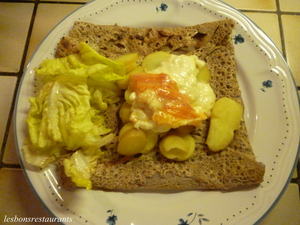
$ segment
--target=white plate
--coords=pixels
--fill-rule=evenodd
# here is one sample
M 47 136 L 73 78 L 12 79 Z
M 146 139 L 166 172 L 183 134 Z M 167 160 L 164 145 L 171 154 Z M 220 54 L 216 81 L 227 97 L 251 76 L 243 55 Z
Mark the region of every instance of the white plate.
M 278 50 L 273 43 L 257 26 L 241 13 L 226 4 L 216 0 L 196 0 L 192 1 L 182 0 L 118 0 L 112 1 L 102 0 L 88 3 L 67 17 L 52 30 L 37 50 L 29 64 L 21 82 L 16 105 L 15 118 L 15 124 L 16 140 L 22 165 L 29 182 L 44 205 L 53 215 L 65 222 L 72 220 L 72 224 L 149 225 L 155 224 L 182 225 L 210 224 L 214 225 L 237 224 L 255 224 L 262 220 L 277 202 L 289 183 L 297 160 L 299 139 L 299 103 L 296 88 L 290 71 Z M 80 189 L 69 191 L 61 189 L 57 182 L 55 168 L 51 167 L 44 170 L 36 171 L 24 161 L 20 150 L 27 132 L 25 121 L 29 107 L 28 98 L 34 94 L 34 69 L 44 58 L 53 58 L 56 46 L 62 36 L 66 35 L 71 28 L 75 20 L 87 21 L 99 24 L 117 24 L 137 27 L 142 26 L 183 26 L 218 20 L 232 17 L 237 23 L 233 38 L 236 56 L 238 81 L 240 85 L 245 103 L 245 118 L 251 143 L 258 160 L 266 165 L 266 171 L 263 183 L 255 189 L 234 192 L 206 191 L 189 191 L 177 193 L 137 193 L 94 191 L 87 191 Z

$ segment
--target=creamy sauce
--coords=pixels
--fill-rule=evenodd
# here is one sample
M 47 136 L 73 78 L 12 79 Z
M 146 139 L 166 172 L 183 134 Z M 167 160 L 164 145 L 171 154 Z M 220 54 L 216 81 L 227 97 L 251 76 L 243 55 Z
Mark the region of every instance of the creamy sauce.
M 203 120 L 209 117 L 215 101 L 215 95 L 212 89 L 208 83 L 201 82 L 197 80 L 198 71 L 206 64 L 195 56 L 188 56 L 182 55 L 178 56 L 172 55 L 163 61 L 159 67 L 147 73 L 155 76 L 148 76 L 150 80 L 143 80 L 142 76 L 134 78 L 137 85 L 131 85 L 132 93 L 128 96 L 132 103 L 130 120 L 133 122 L 135 127 L 147 130 L 153 130 L 157 132 L 165 132 L 173 128 L 185 125 L 197 125 Z
M 212 89 L 208 83 L 201 82 L 197 81 L 197 76 L 200 70 L 205 64 L 205 62 L 198 59 L 197 56 L 192 55 L 192 56 L 181 55 L 177 56 L 172 54 L 170 57 L 163 61 L 159 67 L 152 71 L 149 72 L 154 73 L 165 73 L 169 75 L 177 84 L 180 92 L 186 95 L 190 98 L 192 105 L 198 113 L 205 113 L 210 116 L 212 108 L 215 102 L 215 95 Z

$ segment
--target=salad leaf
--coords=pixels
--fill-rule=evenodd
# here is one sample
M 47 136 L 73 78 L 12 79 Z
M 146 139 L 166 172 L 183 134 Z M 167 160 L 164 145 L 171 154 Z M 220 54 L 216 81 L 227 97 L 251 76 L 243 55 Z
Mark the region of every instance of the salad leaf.
M 123 76 L 126 74 L 126 70 L 123 62 L 115 61 L 107 58 L 99 54 L 92 48 L 87 44 L 85 42 L 81 42 L 79 47 L 80 51 L 80 55 L 83 60 L 86 64 L 86 65 L 103 64 L 109 66 L 113 71 L 113 72 L 122 76 Z
M 74 74 L 78 73 L 84 75 L 88 78 L 100 81 L 104 80 L 109 81 L 115 81 L 121 79 L 123 79 L 126 73 L 126 70 L 123 62 L 120 62 L 109 59 L 99 54 L 85 42 L 81 42 L 79 48 L 79 54 L 72 54 L 65 57 L 52 59 L 46 59 L 41 62 L 40 67 L 35 69 L 36 74 L 39 79 L 44 83 L 45 83 L 52 79 L 56 76 L 65 73 Z
M 24 157 L 29 164 L 43 168 L 47 166 L 50 163 L 56 160 L 56 153 L 60 153 L 60 146 L 55 146 L 47 151 L 42 151 L 42 149 L 38 149 L 34 148 L 29 138 L 26 138 L 24 143 L 23 148 Z
M 42 83 L 46 83 L 61 74 L 67 74 L 75 76 L 84 76 L 88 79 L 86 82 L 91 93 L 91 104 L 99 110 L 102 111 L 106 110 L 107 104 L 111 104 L 119 101 L 119 97 L 121 92 L 115 81 L 123 79 L 126 72 L 124 63 L 111 60 L 99 54 L 86 43 L 82 42 L 79 47 L 79 53 L 70 55 L 66 57 L 53 59 L 47 59 L 41 62 L 40 67 L 35 70 L 37 77 Z
M 76 79 L 66 75 L 60 75 L 43 86 L 38 95 L 34 98 L 29 99 L 31 106 L 27 120 L 31 142 L 35 148 L 40 149 L 50 148 L 58 144 L 65 146 L 69 150 L 75 150 L 80 146 L 77 142 L 79 137 L 80 139 L 84 138 L 86 132 L 93 131 L 94 128 L 90 121 L 90 109 L 89 102 L 90 94 L 87 88 L 85 77 L 76 76 Z
M 70 158 L 67 158 L 63 160 L 64 170 L 66 175 L 71 178 L 72 181 L 79 187 L 85 187 L 89 191 L 92 187 L 92 183 L 90 179 L 92 175 L 94 172 L 94 168 L 96 167 L 98 158 L 102 155 L 102 153 L 100 149 L 96 149 L 90 150 L 84 149 L 86 150 L 78 150 L 74 153 L 72 154 Z M 106 144 L 115 136 L 111 133 L 101 140 L 101 141 Z
M 89 189 L 91 184 L 89 180 L 98 159 L 102 155 L 100 147 L 110 142 L 114 138 L 114 134 L 106 126 L 105 119 L 101 114 L 107 107 L 107 105 L 119 101 L 121 91 L 118 87 L 115 81 L 124 78 L 125 68 L 124 64 L 119 62 L 115 62 L 100 55 L 85 43 L 80 43 L 80 52 L 63 58 L 55 59 L 48 59 L 44 60 L 36 71 L 36 75 L 45 83 L 41 88 L 36 96 L 29 99 L 30 104 L 31 104 L 27 119 L 29 135 L 24 144 L 23 148 L 25 160 L 34 166 L 44 167 L 64 154 L 72 152 L 73 154 L 69 160 L 65 159 L 66 174 L 71 177 L 78 186 L 83 186 Z
M 46 59 L 41 62 L 40 67 L 35 69 L 35 72 L 37 77 L 41 82 L 45 84 L 46 83 L 57 76 L 70 70 L 77 70 L 81 69 L 82 70 L 87 68 L 87 66 L 81 62 L 80 55 L 76 54 L 72 54 L 70 55 L 62 58 L 50 59 Z
M 65 174 L 69 177 L 71 177 L 71 179 L 77 186 L 82 187 L 86 187 L 87 190 L 90 190 L 92 187 L 92 183 L 90 179 L 92 173 L 91 168 L 93 168 L 97 162 L 97 160 L 93 160 L 93 158 L 89 159 L 86 157 L 84 155 L 80 150 L 78 150 L 68 159 L 64 159 L 63 163 L 65 171 Z

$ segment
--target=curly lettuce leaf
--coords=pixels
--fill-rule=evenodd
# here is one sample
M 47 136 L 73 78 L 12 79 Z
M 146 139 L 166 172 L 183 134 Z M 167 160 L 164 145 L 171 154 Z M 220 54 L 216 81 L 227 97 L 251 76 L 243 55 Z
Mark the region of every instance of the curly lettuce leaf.
M 27 120 L 31 142 L 35 148 L 49 148 L 58 143 L 66 146 L 67 150 L 76 150 L 79 145 L 70 139 L 75 138 L 83 138 L 84 134 L 80 131 L 86 132 L 93 128 L 89 122 L 90 115 L 89 104 L 90 93 L 87 88 L 86 82 L 86 78 L 84 77 L 77 76 L 76 79 L 72 79 L 67 75 L 59 75 L 53 80 L 49 82 L 41 89 L 36 97 L 29 99 L 31 106 Z
M 123 62 L 115 61 L 107 58 L 99 54 L 92 48 L 87 44 L 85 42 L 81 42 L 79 47 L 80 51 L 80 53 L 79 53 L 82 59 L 85 63 L 86 65 L 103 64 L 109 66 L 113 71 L 115 73 L 121 76 L 123 76 L 126 74 L 126 70 Z
M 79 55 L 77 54 L 72 54 L 70 55 L 62 58 L 50 59 L 46 59 L 41 62 L 40 67 L 35 69 L 35 72 L 37 77 L 41 82 L 45 84 L 46 83 L 54 78 L 59 75 L 65 73 L 70 70 L 83 70 L 87 68 L 87 65 L 83 64 Z
M 35 71 L 38 79 L 44 84 L 38 92 L 36 96 L 29 99 L 30 104 L 30 108 L 27 119 L 29 135 L 23 146 L 24 156 L 27 162 L 35 166 L 44 167 L 58 158 L 63 155 L 71 152 L 73 153 L 70 159 L 65 159 L 65 172 L 73 181 L 77 186 L 91 188 L 91 183 L 90 179 L 97 161 L 101 154 L 101 146 L 111 142 L 115 135 L 106 126 L 105 118 L 100 114 L 107 109 L 108 105 L 118 102 L 121 95 L 121 91 L 116 83 L 117 80 L 124 79 L 125 67 L 123 63 L 114 61 L 106 58 L 95 51 L 85 43 L 80 43 L 80 50 L 78 54 L 73 54 L 66 57 L 55 59 L 45 59 Z
M 67 158 L 63 160 L 64 170 L 66 175 L 71 178 L 72 182 L 73 182 L 79 187 L 85 187 L 89 191 L 92 187 L 92 183 L 90 179 L 93 174 L 98 161 L 99 157 L 103 154 L 100 149 L 96 149 L 90 150 L 84 149 L 86 150 L 79 150 L 72 154 L 70 158 Z M 101 139 L 102 142 L 106 144 L 111 141 L 114 136 L 112 133 L 108 135 Z
M 86 43 L 82 42 L 80 45 L 78 54 L 73 54 L 66 57 L 53 59 L 47 59 L 42 62 L 39 68 L 36 69 L 36 77 L 44 84 L 50 81 L 60 74 L 66 74 L 76 76 L 85 76 L 87 79 L 87 84 L 91 93 L 91 104 L 99 110 L 102 111 L 106 110 L 108 104 L 114 103 L 118 101 L 121 94 L 120 90 L 116 83 L 117 80 L 123 79 L 126 72 L 125 67 L 123 62 L 113 61 L 99 54 Z
M 86 77 L 82 76 L 59 75 L 54 79 L 43 86 L 36 97 L 29 99 L 31 106 L 27 120 L 30 140 L 30 144 L 24 147 L 25 151 L 27 152 L 25 156 L 27 161 L 33 161 L 34 155 L 38 157 L 42 156 L 51 158 L 60 156 L 63 149 L 74 151 L 78 149 L 98 149 L 106 143 L 102 141 L 101 135 L 106 134 L 111 131 L 105 127 L 104 120 L 101 116 L 96 114 L 97 110 L 90 108 L 90 93 L 86 84 Z M 46 166 L 42 161 L 39 165 L 38 161 L 34 165 L 40 166 Z M 31 150 L 34 149 L 34 154 L 30 154 Z M 43 161 L 48 161 L 43 158 Z
M 103 56 L 98 53 L 86 43 L 81 42 L 79 48 L 79 53 L 70 55 L 65 57 L 52 59 L 46 59 L 41 62 L 40 67 L 35 69 L 36 74 L 39 79 L 44 83 L 45 83 L 54 78 L 55 76 L 66 73 L 77 73 L 84 74 L 86 77 L 101 81 L 101 80 L 112 81 L 123 79 L 126 73 L 126 70 L 123 62 L 114 61 Z
M 71 178 L 72 182 L 73 182 L 79 187 L 85 187 L 89 191 L 92 187 L 92 183 L 90 179 L 93 172 L 92 170 L 96 165 L 98 157 L 97 156 L 91 157 L 87 157 L 79 150 L 72 154 L 72 156 L 68 159 L 64 159 L 63 162 L 65 173 L 67 176 Z

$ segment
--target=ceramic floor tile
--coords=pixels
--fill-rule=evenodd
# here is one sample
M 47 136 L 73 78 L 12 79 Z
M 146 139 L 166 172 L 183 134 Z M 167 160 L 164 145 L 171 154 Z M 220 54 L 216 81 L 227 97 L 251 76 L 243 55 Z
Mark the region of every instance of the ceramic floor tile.
M 6 164 L 19 164 L 19 160 L 18 158 L 16 146 L 14 140 L 14 134 L 13 127 L 13 123 L 11 123 L 11 124 L 8 136 L 7 141 L 5 148 L 3 159 L 3 162 Z
M 281 11 L 298 12 L 300 11 L 300 1 L 298 0 L 279 0 L 280 5 L 280 9 Z
M 244 1 L 236 0 L 222 0 L 225 2 L 234 7 L 238 9 L 247 10 L 258 10 L 275 11 L 276 9 L 276 0 L 242 0 Z
M 296 179 L 298 176 L 297 168 L 295 168 L 293 175 L 293 177 L 291 178 Z
M 300 31 L 300 16 L 294 15 L 282 15 L 282 19 L 284 35 L 286 52 L 287 57 L 287 61 L 289 65 L 290 66 L 296 82 L 297 86 L 300 86 L 300 65 L 299 61 L 300 57 L 300 45 L 299 41 Z
M 296 169 L 295 167 L 294 172 L 292 178 L 295 179 L 298 177 L 298 169 L 296 165 Z M 299 160 L 298 163 L 300 162 Z
M 36 218 L 50 218 L 50 214 L 44 209 L 42 205 L 37 198 L 27 182 L 21 169 L 16 169 L 4 168 L 0 170 L 0 194 L 1 198 L 0 209 L 0 223 L 9 218 L 13 219 Z M 35 225 L 39 223 L 34 222 L 24 223 L 25 224 L 31 225 Z M 39 224 L 51 225 L 56 225 L 56 223 L 45 223 L 47 222 Z M 22 224 L 16 222 L 14 223 L 6 223 L 9 224 Z
M 54 1 L 55 1 L 58 2 L 73 2 L 84 3 L 92 1 L 93 0 L 55 0 Z M 46 2 L 51 2 L 49 1 L 53 2 L 53 1 L 53 0 L 47 0 L 43 0 Z
M 266 218 L 259 224 L 262 225 L 270 225 L 274 224 L 279 225 L 299 225 L 300 217 L 300 206 L 299 189 L 297 184 L 290 184 L 287 189 L 278 203 Z
M 18 72 L 20 68 L 21 63 L 29 26 L 30 24 L 34 3 L 5 3 L 1 2 L 0 5 L 0 41 L 1 45 L 0 52 L 0 72 Z
M 0 103 L 1 101 L 0 108 L 0 146 L 2 146 L 3 139 L 5 132 L 11 108 L 11 106 L 17 81 L 17 77 L 11 76 L 0 76 Z
M 72 12 L 74 11 L 81 6 L 80 4 L 76 5 L 70 4 L 61 4 L 58 8 L 57 4 L 52 4 L 42 3 L 44 4 L 40 4 L 38 8 L 34 25 L 33 30 L 31 37 L 25 65 L 27 65 L 28 62 L 34 52 L 38 46 L 43 40 L 46 35 L 63 19 Z M 47 21 L 47 26 L 45 26 L 45 21 Z M 54 11 L 55 12 L 55 16 L 53 16 Z
M 255 13 L 250 12 L 252 13 L 243 13 L 247 16 L 258 26 L 266 33 L 275 44 L 278 48 L 281 52 L 282 50 L 281 39 L 279 27 L 278 18 L 277 14 L 273 13 Z

